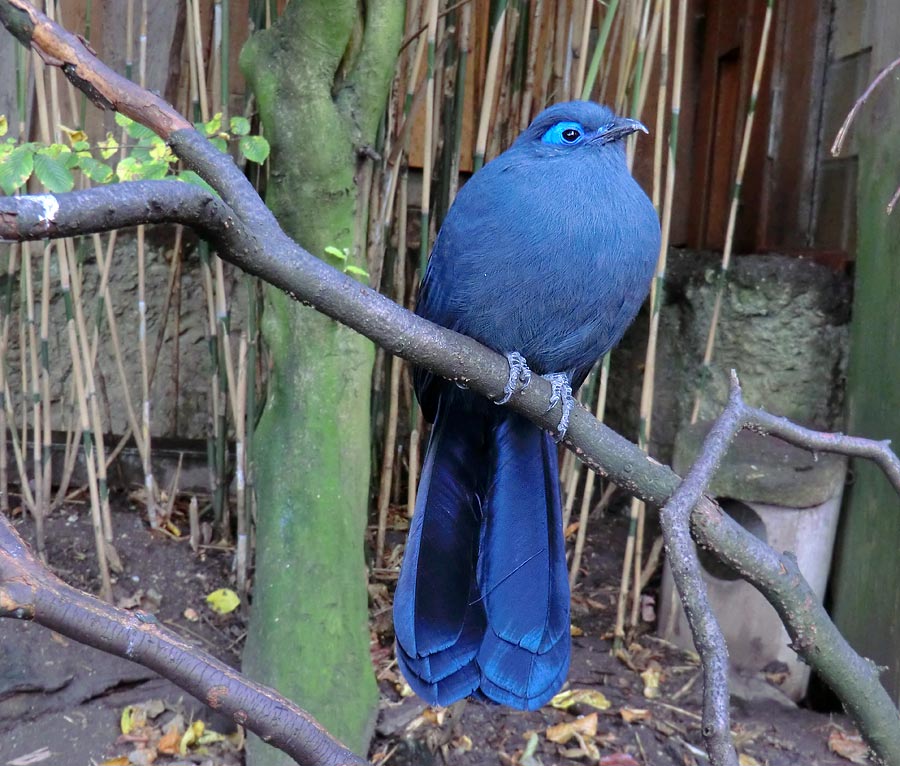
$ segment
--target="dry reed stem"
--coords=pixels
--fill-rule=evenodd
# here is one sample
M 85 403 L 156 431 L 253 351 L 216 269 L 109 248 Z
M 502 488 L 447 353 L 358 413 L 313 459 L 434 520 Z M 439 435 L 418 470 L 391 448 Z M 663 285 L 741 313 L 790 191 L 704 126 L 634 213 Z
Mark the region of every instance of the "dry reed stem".
M 491 122 L 493 104 L 497 86 L 498 72 L 503 42 L 507 9 L 504 7 L 495 26 L 491 41 L 485 78 L 485 85 L 480 112 L 478 129 L 475 148 L 474 167 L 476 171 L 483 165 L 487 146 L 488 133 Z
M 746 165 L 760 86 L 766 61 L 769 37 L 773 12 L 774 0 L 768 0 L 751 90 L 751 96 L 747 111 L 726 231 L 726 236 L 720 269 L 719 279 L 701 369 L 708 369 L 713 357 L 716 336 L 726 284 L 726 277 L 729 270 L 733 250 L 736 221 L 741 191 Z M 701 388 L 699 385 L 694 399 L 690 422 L 695 424 L 699 416 L 701 401 Z
M 587 53 L 593 16 L 593 9 L 595 0 L 586 0 L 584 3 L 584 16 L 583 16 L 577 68 L 572 93 L 581 93 L 584 87 L 585 78 L 587 63 Z
M 92 523 L 101 581 L 100 597 L 107 601 L 111 600 L 111 583 L 107 558 L 106 538 L 102 515 L 97 473 L 96 453 L 92 436 L 82 358 L 79 348 L 71 290 L 69 268 L 64 248 L 56 247 L 60 278 L 60 284 L 67 307 L 66 329 L 69 343 L 80 423 L 84 441 L 85 462 L 88 475 L 88 485 L 91 504 Z
M 533 11 L 529 29 L 530 33 L 528 58 L 529 64 L 526 70 L 526 75 L 520 112 L 519 131 L 525 130 L 530 122 L 534 99 L 535 77 L 538 49 L 542 28 L 543 0 L 534 0 L 530 5 Z
M 28 355 L 30 375 L 33 422 L 32 455 L 32 463 L 35 507 L 33 513 L 35 524 L 36 545 L 40 559 L 46 563 L 46 543 L 44 523 L 48 510 L 43 479 L 43 448 L 42 407 L 43 403 L 40 393 L 40 382 L 38 362 L 38 344 L 36 326 L 31 256 L 30 248 L 25 247 L 22 261 L 26 307 L 25 323 L 27 327 Z

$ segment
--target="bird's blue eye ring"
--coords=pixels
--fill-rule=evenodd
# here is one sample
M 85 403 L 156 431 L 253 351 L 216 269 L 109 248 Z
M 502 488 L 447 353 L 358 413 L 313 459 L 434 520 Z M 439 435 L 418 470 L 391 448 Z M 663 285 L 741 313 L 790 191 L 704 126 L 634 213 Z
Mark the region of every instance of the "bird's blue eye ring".
M 574 145 L 580 142 L 584 135 L 584 128 L 580 123 L 571 121 L 561 121 L 549 128 L 542 137 L 542 142 L 547 144 L 559 146 Z

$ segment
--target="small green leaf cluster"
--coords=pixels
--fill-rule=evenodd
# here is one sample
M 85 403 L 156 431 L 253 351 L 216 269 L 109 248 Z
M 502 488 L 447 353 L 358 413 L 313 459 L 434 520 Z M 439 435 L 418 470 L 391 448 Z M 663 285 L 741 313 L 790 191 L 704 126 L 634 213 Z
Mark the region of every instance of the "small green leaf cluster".
M 329 245 L 324 248 L 325 254 L 335 260 L 343 272 L 352 276 L 364 279 L 369 279 L 369 273 L 363 268 L 353 265 L 348 262 L 349 256 L 349 250 L 346 248 L 340 249 L 334 246 Z
M 95 184 L 106 184 L 118 181 L 151 180 L 173 177 L 212 190 L 195 172 L 177 169 L 178 159 L 162 139 L 146 127 L 117 112 L 115 121 L 134 142 L 122 148 L 112 133 L 108 133 L 106 139 L 91 146 L 84 131 L 62 127 L 68 138 L 70 145 L 60 144 L 43 145 L 37 142 L 18 143 L 10 137 L 0 141 L 0 190 L 10 196 L 22 188 L 33 175 L 51 193 L 71 192 L 75 184 L 75 171 L 79 171 Z M 262 164 L 269 155 L 269 144 L 264 137 L 249 135 L 251 124 L 245 117 L 232 117 L 229 122 L 229 132 L 222 131 L 222 115 L 218 114 L 209 121 L 195 125 L 220 151 L 227 152 L 229 140 L 236 136 L 238 152 L 249 161 Z M 5 116 L 0 115 L 0 140 L 9 131 Z M 113 165 L 111 161 L 117 153 L 121 158 Z

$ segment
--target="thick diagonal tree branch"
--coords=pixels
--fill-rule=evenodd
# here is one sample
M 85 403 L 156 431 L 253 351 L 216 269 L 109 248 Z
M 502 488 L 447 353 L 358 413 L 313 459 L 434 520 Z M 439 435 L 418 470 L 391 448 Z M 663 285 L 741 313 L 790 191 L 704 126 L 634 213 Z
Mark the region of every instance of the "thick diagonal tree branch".
M 93 57 L 76 37 L 67 34 L 22 0 L 0 0 L 0 19 L 24 43 L 44 48 L 46 62 L 60 66 L 78 88 L 116 95 L 98 100 L 101 105 L 114 107 L 164 136 L 177 154 L 219 192 L 223 200 L 205 199 L 195 191 L 179 191 L 201 216 L 193 224 L 220 247 L 220 256 L 354 329 L 395 354 L 495 400 L 501 397 L 508 373 L 506 359 L 469 338 L 431 324 L 315 258 L 289 239 L 234 163 L 184 123 L 168 105 L 154 102 L 148 107 L 147 95 L 119 76 L 92 65 Z M 836 691 L 880 760 L 900 766 L 900 729 L 896 712 L 871 663 L 855 654 L 836 630 L 789 556 L 780 556 L 728 518 L 709 497 L 698 497 L 703 484 L 691 493 L 693 536 L 760 590 L 781 615 L 797 651 Z M 648 458 L 637 447 L 600 424 L 582 407 L 573 412 L 565 444 L 590 466 L 611 478 L 615 483 L 653 505 L 663 506 L 679 485 L 679 478 L 668 468 Z M 8 522 L 0 517 L 0 598 L 0 609 L 8 616 L 32 619 L 64 634 L 116 653 L 131 651 L 86 632 L 83 627 L 96 608 L 86 595 L 56 588 L 55 597 L 71 600 L 56 608 L 23 593 L 19 563 L 23 546 L 7 532 Z M 74 211 L 65 195 L 45 195 L 21 202 L 14 198 L 0 202 L 0 239 L 34 239 L 73 224 L 63 222 L 63 214 Z M 814 449 L 875 457 L 894 483 L 898 462 L 885 444 L 835 435 L 816 434 L 747 408 L 741 422 L 777 433 L 784 439 Z M 275 739 L 267 705 L 241 708 L 237 692 L 224 685 L 215 700 L 245 726 L 284 747 L 290 735 Z M 560 413 L 545 411 L 551 384 L 539 378 L 507 405 L 544 428 L 554 429 Z M 186 664 L 166 668 L 168 677 L 189 691 L 205 688 L 197 685 L 209 668 Z M 321 744 L 314 727 L 297 729 L 314 739 L 300 744 L 309 759 Z M 316 763 L 337 763 L 344 750 L 330 739 L 332 749 Z M 74 197 L 87 219 L 86 204 L 100 199 L 86 192 Z M 44 220 L 16 226 L 32 214 L 37 200 Z M 135 224 L 155 212 L 129 207 Z M 156 195 L 162 187 L 150 186 L 147 194 Z M 260 692 L 268 700 L 276 699 L 270 691 Z M 107 211 L 107 224 L 116 217 Z M 48 199 L 59 201 L 56 211 Z
M 31 620 L 80 642 L 139 663 L 166 677 L 210 707 L 223 713 L 290 755 L 299 763 L 326 766 L 357 766 L 365 762 L 332 738 L 308 713 L 263 685 L 254 683 L 227 665 L 194 646 L 186 643 L 160 625 L 151 614 L 126 611 L 65 584 L 32 555 L 5 517 L 0 517 L 0 616 Z

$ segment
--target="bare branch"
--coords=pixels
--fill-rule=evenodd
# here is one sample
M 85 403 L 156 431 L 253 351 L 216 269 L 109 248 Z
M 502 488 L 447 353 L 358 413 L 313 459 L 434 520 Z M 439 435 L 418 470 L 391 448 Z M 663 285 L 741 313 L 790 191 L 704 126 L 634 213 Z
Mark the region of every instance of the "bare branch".
M 728 405 L 705 439 L 700 455 L 682 482 L 661 510 L 660 519 L 668 559 L 702 665 L 704 677 L 702 732 L 713 766 L 738 766 L 737 754 L 731 742 L 728 650 L 725 640 L 711 607 L 698 556 L 690 532 L 690 518 L 734 437 L 741 430 L 743 413 L 737 376 L 732 372 L 732 387 Z
M 139 663 L 159 673 L 207 704 L 248 728 L 301 763 L 311 763 L 326 766 L 360 765 L 367 763 L 331 737 L 315 719 L 296 705 L 263 685 L 252 682 L 224 663 L 182 640 L 161 626 L 152 615 L 120 609 L 74 588 L 61 581 L 30 553 L 5 516 L 0 515 L 0 616 L 28 619 L 75 640 Z
M 211 217 L 223 216 L 206 234 L 217 238 L 224 258 L 357 331 L 397 355 L 494 400 L 501 398 L 508 372 L 506 359 L 466 337 L 429 323 L 317 259 L 290 240 L 234 163 L 189 127 L 172 129 L 172 122 L 158 119 L 158 106 L 145 116 L 130 100 L 128 115 L 165 136 L 174 150 L 223 196 L 223 208 L 204 207 Z M 900 766 L 900 730 L 896 711 L 871 664 L 854 653 L 839 634 L 790 559 L 775 553 L 721 512 L 712 500 L 703 496 L 691 515 L 693 536 L 758 588 L 779 612 L 793 640 L 795 649 L 837 692 L 879 759 Z M 646 457 L 640 449 L 601 424 L 579 406 L 572 414 L 565 444 L 590 466 L 647 502 L 661 507 L 676 490 L 680 479 L 669 469 Z M 55 585 L 40 592 L 57 605 L 42 602 L 34 609 L 33 584 L 50 581 L 48 575 L 23 580 L 13 566 L 22 549 L 21 542 L 6 533 L 0 534 L 0 610 L 17 617 L 51 615 L 43 624 L 108 651 L 135 651 L 130 643 L 111 645 L 107 637 L 65 616 L 80 614 L 70 606 L 90 597 Z M 232 713 L 278 747 L 302 747 L 314 764 L 326 762 L 311 740 L 297 744 L 298 736 L 326 736 L 315 728 L 279 729 L 286 721 L 272 719 L 274 694 L 259 689 L 260 699 Z M 20 0 L 0 0 L 0 20 L 24 41 L 54 49 L 58 28 Z M 538 377 L 507 405 L 548 430 L 555 428 L 558 413 L 545 412 L 551 384 Z M 171 648 L 158 628 L 128 623 L 118 629 L 124 637 L 147 639 L 141 661 L 153 668 Z M 87 91 L 104 77 L 87 55 L 74 84 Z M 167 677 L 208 699 L 210 686 L 191 686 L 196 677 L 174 674 Z M 883 443 L 861 441 L 857 444 L 841 444 L 834 451 L 854 449 L 890 452 Z M 21 33 L 23 16 L 41 21 L 41 34 Z M 695 491 L 690 483 L 684 491 L 689 501 Z M 816 435 L 825 443 L 837 444 L 826 435 Z M 240 680 L 249 695 L 254 687 Z M 707 469 L 700 467 L 698 483 Z M 218 672 L 204 664 L 205 672 Z M 744 420 L 752 419 L 742 410 Z
M 755 408 L 751 408 L 744 404 L 746 426 L 778 437 L 792 444 L 811 451 L 820 451 L 870 459 L 879 466 L 898 494 L 900 494 L 900 460 L 890 448 L 890 441 L 877 441 L 835 433 L 818 432 L 798 425 L 786 419 Z
M 831 148 L 831 152 L 832 156 L 837 157 L 841 151 L 850 127 L 864 104 L 878 85 L 898 66 L 900 66 L 900 56 L 882 70 L 878 74 L 867 87 L 863 93 L 856 101 L 839 129 Z
M 0 5 L 0 21 L 22 44 L 35 50 L 47 65 L 59 67 L 76 88 L 85 93 L 95 105 L 103 109 L 112 109 L 139 121 L 164 138 L 179 129 L 192 128 L 191 124 L 167 102 L 120 75 L 97 59 L 82 38 L 63 29 L 25 0 L 4 0 Z
M 126 182 L 56 195 L 46 194 L 0 197 L 0 241 L 29 241 L 76 236 L 152 223 L 179 223 L 191 226 L 210 239 L 219 240 L 227 222 L 235 217 L 226 204 L 203 188 L 174 180 Z

